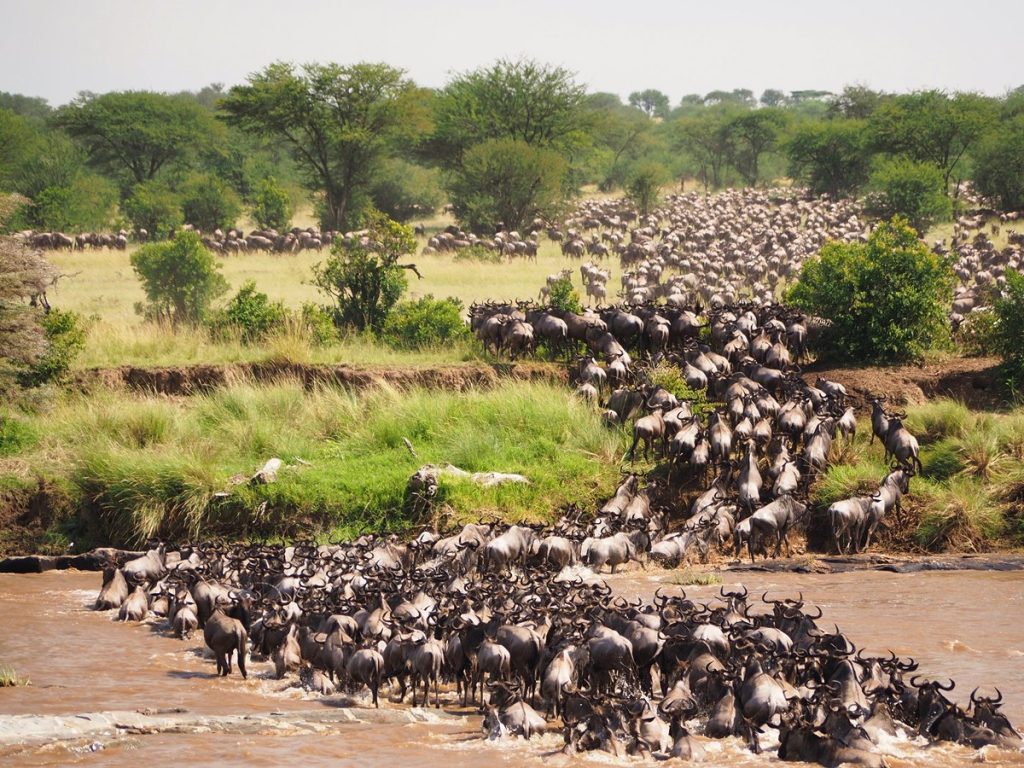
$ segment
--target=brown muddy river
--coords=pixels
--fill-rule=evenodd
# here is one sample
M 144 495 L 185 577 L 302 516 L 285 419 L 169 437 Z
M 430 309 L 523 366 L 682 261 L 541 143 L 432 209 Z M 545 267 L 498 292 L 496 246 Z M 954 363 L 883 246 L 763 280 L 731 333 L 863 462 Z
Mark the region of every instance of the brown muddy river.
M 125 626 L 89 609 L 101 583 L 99 573 L 53 572 L 41 575 L 0 575 L 0 666 L 11 666 L 32 685 L 0 689 L 0 715 L 68 715 L 109 710 L 179 709 L 202 716 L 338 711 L 338 697 L 317 698 L 271 678 L 271 664 L 253 663 L 249 680 L 216 678 L 213 660 L 204 657 L 201 635 L 183 643 L 163 633 L 161 621 Z M 931 572 L 908 574 L 859 572 L 824 575 L 750 573 L 741 576 L 752 593 L 770 590 L 772 596 L 804 594 L 804 599 L 824 609 L 822 623 L 835 622 L 858 644 L 870 652 L 893 651 L 919 660 L 922 673 L 954 677 L 959 685 L 952 695 L 964 704 L 973 687 L 998 685 L 1005 696 L 1005 712 L 1017 726 L 1024 722 L 1024 572 Z M 182 763 L 249 767 L 282 765 L 403 766 L 555 765 L 641 763 L 639 759 L 618 760 L 603 753 L 568 758 L 558 753 L 562 736 L 556 732 L 532 741 L 486 742 L 481 736 L 478 717 L 439 718 L 427 713 L 428 722 L 395 724 L 333 723 L 328 716 L 313 726 L 240 735 L 235 733 L 129 735 L 27 746 L 0 744 L 0 759 L 4 766 L 53 765 L 137 766 Z M 883 746 L 892 766 L 1024 765 L 1024 754 L 946 746 L 926 749 L 904 738 Z M 673 572 L 657 570 L 613 576 L 609 582 L 625 596 L 650 596 L 658 585 L 671 589 Z M 762 765 L 779 762 L 773 755 L 752 756 L 737 740 L 707 741 L 710 765 Z M 690 596 L 711 596 L 718 586 L 686 588 Z M 740 582 L 726 575 L 726 587 Z

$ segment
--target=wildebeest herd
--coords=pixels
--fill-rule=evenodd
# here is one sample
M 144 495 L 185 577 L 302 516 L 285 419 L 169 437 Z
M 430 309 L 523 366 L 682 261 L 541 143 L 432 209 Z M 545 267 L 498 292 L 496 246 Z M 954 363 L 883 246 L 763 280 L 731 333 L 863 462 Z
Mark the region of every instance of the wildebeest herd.
M 634 461 L 641 447 L 644 460 L 661 456 L 667 465 L 656 494 L 669 516 L 651 515 L 646 489 L 641 513 L 626 516 L 628 524 L 643 524 L 654 542 L 650 553 L 669 564 L 685 560 L 694 549 L 705 557 L 711 548 L 732 541 L 737 557 L 745 546 L 751 558 L 774 540 L 776 557 L 793 527 L 808 522 L 807 492 L 812 481 L 826 469 L 835 439 L 852 439 L 858 424 L 843 385 L 819 377 L 811 386 L 796 364 L 805 354 L 809 326 L 803 317 L 781 305 L 747 303 L 710 309 L 648 305 L 576 313 L 549 308 L 507 304 L 473 305 L 470 324 L 484 344 L 515 357 L 536 345 L 538 336 L 553 350 L 587 350 L 569 365 L 578 395 L 602 408 L 608 426 L 631 425 L 632 443 L 626 458 Z M 874 493 L 837 502 L 826 512 L 838 551 L 862 551 L 888 513 L 897 511 L 913 475 L 921 470 L 918 442 L 903 424 L 905 413 L 886 411 L 880 398 L 874 401 L 872 437 L 881 440 L 894 463 Z M 676 374 L 694 396 L 685 401 L 651 380 L 651 361 Z M 703 489 L 687 503 L 682 503 L 679 488 Z M 685 518 L 681 529 L 669 532 L 667 518 Z
M 758 752 L 777 729 L 779 758 L 827 764 L 885 765 L 879 743 L 901 731 L 933 741 L 1020 748 L 1022 739 L 999 709 L 1002 698 L 972 694 L 968 710 L 946 697 L 953 684 L 920 677 L 913 659 L 864 655 L 843 632 L 820 625 L 821 611 L 809 609 L 803 600 L 720 590 L 720 599 L 692 600 L 684 592 L 656 593 L 653 602 L 626 602 L 601 581 L 572 568 L 571 540 L 594 541 L 596 521 L 586 525 L 569 513 L 551 528 L 472 523 L 446 537 L 429 530 L 404 543 L 392 537 L 366 536 L 346 544 L 299 543 L 291 546 L 201 544 L 173 549 L 158 548 L 105 572 L 97 609 L 117 609 L 123 620 L 141 620 L 151 613 L 164 617 L 175 634 L 186 639 L 198 631 L 215 657 L 218 675 L 230 675 L 233 661 L 244 678 L 249 655 L 272 660 L 278 677 L 293 676 L 307 689 L 323 695 L 363 689 L 378 707 L 384 686 L 393 700 L 440 707 L 442 683 L 446 705 L 479 706 L 487 736 L 534 735 L 560 728 L 566 752 L 604 750 L 615 755 L 661 755 L 700 761 L 707 740 L 736 736 Z M 624 488 L 605 507 L 629 505 L 630 489 Z

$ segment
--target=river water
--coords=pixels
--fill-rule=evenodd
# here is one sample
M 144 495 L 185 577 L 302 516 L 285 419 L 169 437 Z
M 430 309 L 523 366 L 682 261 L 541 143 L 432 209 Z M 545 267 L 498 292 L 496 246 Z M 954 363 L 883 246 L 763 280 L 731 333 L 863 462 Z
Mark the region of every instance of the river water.
M 161 621 L 123 625 L 89 609 L 101 584 L 99 573 L 52 572 L 40 575 L 0 575 L 0 666 L 10 666 L 32 685 L 0 689 L 0 715 L 59 715 L 116 710 L 184 710 L 193 715 L 297 713 L 338 705 L 337 697 L 315 698 L 272 678 L 270 664 L 252 663 L 249 680 L 215 678 L 213 660 L 205 656 L 201 634 L 184 643 L 164 633 Z M 1004 710 L 1015 724 L 1024 724 L 1024 572 L 932 572 L 897 574 L 871 571 L 840 574 L 742 574 L 742 582 L 753 595 L 769 589 L 769 597 L 797 596 L 824 609 L 822 624 L 834 622 L 866 651 L 915 657 L 923 674 L 954 677 L 959 685 L 952 695 L 964 704 L 973 687 L 998 685 L 1005 696 Z M 557 753 L 563 740 L 557 733 L 525 741 L 489 742 L 482 740 L 477 716 L 446 717 L 442 715 L 427 723 L 389 724 L 350 723 L 249 734 L 160 733 L 26 746 L 0 746 L 2 765 L 123 765 L 191 763 L 254 767 L 289 763 L 307 766 L 412 766 L 555 765 L 636 763 L 597 753 L 570 758 Z M 1024 765 L 1023 754 L 945 746 L 926 749 L 904 738 L 883 746 L 893 766 Z M 650 597 L 657 586 L 673 591 L 674 572 L 657 570 L 611 576 L 610 583 L 626 597 Z M 737 741 L 708 742 L 709 759 L 720 765 L 764 765 L 778 761 L 771 755 L 752 756 Z M 718 587 L 685 587 L 689 597 L 705 598 L 717 593 Z M 741 583 L 726 573 L 725 588 Z

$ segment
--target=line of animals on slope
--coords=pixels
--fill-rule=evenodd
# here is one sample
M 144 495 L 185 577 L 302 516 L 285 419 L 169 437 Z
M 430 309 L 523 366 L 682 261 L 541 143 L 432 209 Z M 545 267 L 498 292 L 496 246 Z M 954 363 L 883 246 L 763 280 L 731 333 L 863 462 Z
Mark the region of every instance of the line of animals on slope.
M 577 395 L 599 407 L 608 426 L 631 425 L 633 441 L 627 457 L 632 460 L 642 445 L 644 460 L 660 455 L 668 464 L 668 479 L 701 484 L 704 490 L 689 507 L 690 514 L 682 529 L 668 534 L 663 524 L 649 526 L 653 554 L 670 564 L 686 559 L 694 548 L 706 559 L 709 549 L 732 539 L 737 558 L 745 545 L 752 560 L 758 550 L 768 556 L 767 544 L 775 540 L 774 556 L 778 556 L 792 526 L 806 524 L 809 486 L 827 467 L 835 438 L 853 439 L 858 424 L 844 386 L 819 377 L 813 386 L 807 385 L 796 363 L 806 355 L 808 331 L 802 316 L 781 305 L 757 306 L 745 303 L 708 311 L 650 306 L 579 314 L 501 304 L 477 304 L 472 307 L 471 324 L 485 344 L 491 339 L 500 349 L 526 350 L 534 328 L 546 337 L 586 343 L 588 354 L 576 357 L 569 370 Z M 880 398 L 873 401 L 872 431 L 885 445 L 885 458 L 894 462 L 874 493 L 839 501 L 826 511 L 838 552 L 863 551 L 889 512 L 896 512 L 913 476 L 922 470 L 917 439 L 904 425 L 905 413 L 885 410 Z M 710 404 L 684 401 L 649 381 L 650 369 L 633 361 L 633 353 L 675 368 L 686 385 Z
M 778 729 L 778 758 L 826 765 L 885 766 L 887 759 L 878 745 L 901 733 L 974 747 L 1022 748 L 1021 737 L 1000 710 L 1003 696 L 972 693 L 966 709 L 947 697 L 955 683 L 919 677 L 914 659 L 864 655 L 841 630 L 821 627 L 822 610 L 808 609 L 802 597 L 758 600 L 741 588 L 704 601 L 658 591 L 651 602 L 624 600 L 602 582 L 533 555 L 544 541 L 578 534 L 580 522 L 567 514 L 550 532 L 536 527 L 469 524 L 447 537 L 428 529 L 404 543 L 394 537 L 366 536 L 346 544 L 228 545 L 212 542 L 174 549 L 161 546 L 107 571 L 95 608 L 118 611 L 124 620 L 140 620 L 155 612 L 182 638 L 198 630 L 215 656 L 218 675 L 231 675 L 233 659 L 244 678 L 249 655 L 272 660 L 278 677 L 296 676 L 306 688 L 327 696 L 342 690 L 367 690 L 375 707 L 386 684 L 392 700 L 439 708 L 442 683 L 454 685 L 445 700 L 479 708 L 487 737 L 534 736 L 560 727 L 566 753 L 601 750 L 619 757 L 634 755 L 704 761 L 708 739 L 738 737 L 757 753 L 769 743 L 765 728 Z

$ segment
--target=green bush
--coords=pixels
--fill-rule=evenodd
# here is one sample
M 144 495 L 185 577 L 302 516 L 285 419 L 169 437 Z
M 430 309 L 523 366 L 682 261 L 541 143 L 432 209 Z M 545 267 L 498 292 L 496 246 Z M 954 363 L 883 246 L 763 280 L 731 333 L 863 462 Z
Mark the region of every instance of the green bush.
M 570 279 L 566 277 L 562 277 L 555 281 L 551 286 L 548 298 L 551 307 L 562 311 L 572 312 L 578 314 L 582 312 L 582 306 L 580 298 Z
M 990 308 L 980 311 L 973 311 L 967 314 L 954 335 L 961 350 L 968 355 L 979 356 L 995 354 L 996 350 L 996 314 Z
M 675 395 L 681 401 L 689 401 L 694 413 L 702 414 L 712 410 L 713 406 L 708 401 L 706 391 L 693 389 L 686 382 L 680 368 L 671 364 L 661 363 L 650 371 L 649 378 L 651 384 L 661 387 Z
M 418 300 L 399 302 L 387 318 L 382 333 L 384 340 L 391 346 L 402 349 L 419 349 L 448 344 L 468 338 L 469 330 L 462 316 L 463 304 L 456 298 L 435 299 L 432 295 L 428 294 Z
M 443 198 L 438 170 L 427 168 L 398 159 L 393 159 L 384 164 L 375 177 L 370 193 L 374 206 L 379 210 L 398 222 L 405 222 L 417 217 L 429 217 L 439 207 Z
M 1024 386 L 1024 346 L 1021 341 L 1024 337 L 1024 276 L 1014 270 L 1007 270 L 1004 296 L 995 302 L 993 309 L 995 315 L 994 350 L 1003 357 L 1007 384 L 1014 394 L 1018 396 Z
M 12 456 L 24 451 L 37 442 L 38 437 L 35 431 L 27 421 L 0 412 L 0 456 Z
M 195 173 L 188 177 L 181 190 L 181 204 L 185 220 L 201 230 L 210 231 L 217 229 L 228 229 L 233 227 L 241 212 L 241 200 L 235 191 L 222 180 L 211 174 Z
M 626 194 L 634 204 L 641 215 L 647 216 L 657 204 L 660 189 L 668 177 L 668 173 L 664 167 L 656 163 L 643 163 L 631 170 L 627 176 L 625 188 Z
M 507 139 L 489 139 L 465 151 L 462 164 L 449 176 L 448 189 L 457 218 L 470 230 L 480 233 L 493 233 L 499 225 L 517 230 L 537 217 L 548 218 L 556 214 L 563 200 L 563 188 L 568 168 L 566 161 L 552 150 L 532 146 L 522 141 Z
M 302 305 L 300 317 L 301 321 L 309 336 L 312 343 L 318 346 L 325 346 L 337 340 L 338 336 L 332 314 L 319 305 L 308 301 Z
M 224 308 L 213 314 L 210 323 L 212 330 L 217 334 L 229 329 L 238 331 L 244 343 L 258 342 L 272 332 L 283 328 L 288 318 L 288 312 L 282 302 L 271 302 L 267 294 L 257 291 L 255 281 L 247 281 Z
M 148 304 L 137 306 L 139 312 L 150 319 L 180 323 L 199 323 L 206 317 L 212 302 L 226 291 L 228 286 L 212 254 L 203 245 L 197 232 L 184 231 L 179 233 L 172 242 L 147 244 L 131 255 L 130 260 L 148 299 Z
M 60 382 L 66 378 L 75 357 L 85 347 L 86 331 L 81 316 L 74 312 L 53 308 L 43 316 L 41 321 L 47 344 L 45 353 L 27 370 L 19 377 L 23 386 L 39 386 L 53 382 Z
M 415 249 L 416 241 L 411 228 L 396 222 L 377 212 L 369 212 L 368 217 L 368 245 L 347 244 L 340 238 L 336 240 L 328 260 L 314 267 L 314 284 L 336 301 L 335 317 L 337 326 L 349 326 L 359 331 L 370 330 L 379 331 L 406 288 L 405 265 L 398 264 L 398 260 Z
M 37 229 L 53 231 L 78 232 L 101 229 L 109 225 L 117 198 L 117 191 L 113 184 L 101 177 L 93 174 L 81 174 L 67 185 L 48 187 L 36 194 L 24 213 L 28 226 Z
M 155 240 L 166 239 L 172 231 L 180 228 L 184 221 L 180 198 L 161 182 L 151 181 L 136 185 L 131 195 L 124 205 L 125 211 L 134 228 L 147 230 L 150 238 Z
M 904 216 L 921 235 L 936 222 L 947 220 L 952 216 L 952 204 L 946 193 L 942 171 L 931 163 L 915 162 L 906 158 L 900 157 L 882 161 L 869 177 L 865 208 L 871 214 L 887 220 L 897 215 Z
M 459 249 L 454 251 L 452 257 L 453 261 L 471 261 L 475 262 L 496 264 L 503 263 L 504 257 L 500 251 L 496 249 L 491 249 L 479 244 L 475 244 L 468 247 Z
M 897 217 L 890 222 L 880 224 L 865 243 L 830 242 L 823 247 L 819 257 L 804 264 L 797 283 L 788 291 L 785 301 L 830 321 L 830 325 L 822 335 L 818 351 L 833 360 L 893 363 L 920 358 L 925 351 L 948 339 L 947 313 L 955 279 L 948 261 L 931 252 L 905 220 Z
M 292 206 L 290 198 L 286 190 L 277 184 L 273 177 L 268 177 L 258 184 L 253 195 L 251 216 L 259 227 L 266 229 L 284 230 L 289 227 L 292 214 Z

